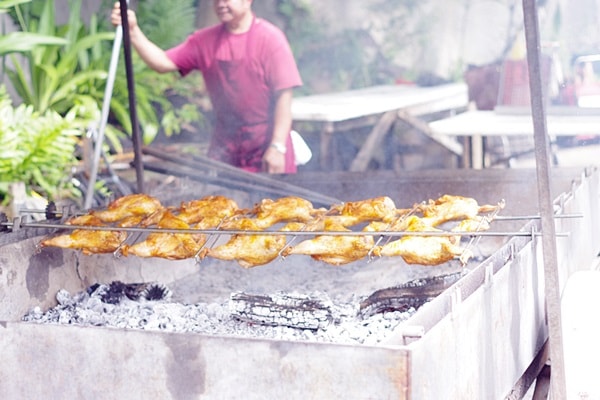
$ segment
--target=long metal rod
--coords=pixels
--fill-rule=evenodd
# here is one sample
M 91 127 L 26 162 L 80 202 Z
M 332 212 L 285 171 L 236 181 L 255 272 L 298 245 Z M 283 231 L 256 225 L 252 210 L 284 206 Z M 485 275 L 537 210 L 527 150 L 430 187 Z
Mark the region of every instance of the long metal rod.
M 145 169 L 164 174 L 179 176 L 200 181 L 204 183 L 217 185 L 226 188 L 237 190 L 246 190 L 250 192 L 263 192 L 269 195 L 280 196 L 290 196 L 294 195 L 303 197 L 316 205 L 328 206 L 337 203 L 341 203 L 341 201 L 322 195 L 320 195 L 315 192 L 311 194 L 303 192 L 292 190 L 283 187 L 279 188 L 275 187 L 262 185 L 261 183 L 242 181 L 238 179 L 219 176 L 214 176 L 197 170 L 187 171 L 180 166 L 174 169 L 166 167 L 162 164 L 158 165 L 150 162 L 146 162 Z
M 542 218 L 538 215 L 515 215 L 513 216 L 496 216 L 492 219 L 495 221 L 501 221 L 524 220 L 534 220 Z M 555 214 L 553 218 L 560 219 L 572 219 L 583 218 L 583 214 L 577 213 L 570 214 Z M 47 211 L 43 209 L 34 209 L 20 208 L 20 214 L 43 214 Z M 80 216 L 85 213 L 79 213 Z M 62 213 L 54 213 L 59 215 Z
M 537 215 L 526 215 L 522 216 L 498 216 L 494 217 L 494 221 L 500 221 L 521 220 L 528 220 L 541 219 L 541 216 Z M 555 214 L 553 218 L 560 219 L 579 218 L 583 218 L 583 214 L 576 213 L 578 214 Z
M 486 231 L 382 231 L 294 231 L 268 230 L 210 229 L 179 229 L 148 227 L 93 226 L 87 225 L 54 224 L 41 222 L 25 223 L 8 222 L 4 223 L 0 223 L 0 226 L 12 227 L 18 225 L 19 228 L 38 228 L 97 231 L 113 231 L 155 233 L 196 234 L 208 234 L 213 235 L 234 234 L 257 235 L 276 235 L 299 236 L 388 236 L 392 237 L 399 236 L 452 237 L 461 236 L 516 237 L 539 236 L 541 233 L 526 231 L 506 231 L 502 232 Z M 568 233 L 564 233 L 560 236 L 568 236 Z
M 287 183 L 275 180 L 272 178 L 255 173 L 251 173 L 225 163 L 205 157 L 199 156 L 187 156 L 182 158 L 180 154 L 169 154 L 165 152 L 146 146 L 142 150 L 144 154 L 175 163 L 179 165 L 184 165 L 196 168 L 207 169 L 212 169 L 222 175 L 227 175 L 235 178 L 239 180 L 257 182 L 265 186 L 279 188 L 286 187 L 290 187 L 294 190 L 302 189 Z
M 137 189 L 138 193 L 144 193 L 144 183 L 142 157 L 141 147 L 142 143 L 138 122 L 136 100 L 134 75 L 132 63 L 131 46 L 127 13 L 128 7 L 127 0 L 120 0 L 121 19 L 123 32 L 123 42 L 127 81 L 129 102 L 130 115 L 132 130 L 132 139 L 134 150 L 134 164 L 136 172 Z
M 181 155 L 173 155 L 145 146 L 142 150 L 144 154 L 150 155 L 157 158 L 174 163 L 179 167 L 184 166 L 200 170 L 212 170 L 216 171 L 218 176 L 208 176 L 197 171 L 194 176 L 201 176 L 203 180 L 216 183 L 220 180 L 224 180 L 223 175 L 230 178 L 227 182 L 237 183 L 246 188 L 250 185 L 259 190 L 269 192 L 274 190 L 278 192 L 301 196 L 305 197 L 313 202 L 317 202 L 329 205 L 337 203 L 341 203 L 341 200 L 307 189 L 265 176 L 259 174 L 247 172 L 240 169 L 218 161 L 209 159 L 205 157 L 182 158 Z M 177 172 L 164 167 L 162 171 L 173 173 Z
M 541 219 L 546 309 L 548 324 L 551 368 L 551 395 L 553 399 L 566 399 L 566 379 L 565 375 L 560 294 L 556 241 L 550 185 L 550 149 L 546 123 L 545 100 L 545 92 L 543 88 L 541 60 L 539 26 L 536 0 L 523 0 L 523 8 L 531 100 L 533 122 L 539 204 L 539 208 Z
M 110 109 L 110 103 L 112 96 L 117 69 L 123 33 L 121 25 L 115 29 L 115 35 L 104 95 L 100 122 L 97 134 L 94 140 L 94 156 L 91 168 L 88 187 L 85 196 L 83 209 L 88 209 L 91 207 L 97 178 L 99 164 L 104 140 L 104 136 Z

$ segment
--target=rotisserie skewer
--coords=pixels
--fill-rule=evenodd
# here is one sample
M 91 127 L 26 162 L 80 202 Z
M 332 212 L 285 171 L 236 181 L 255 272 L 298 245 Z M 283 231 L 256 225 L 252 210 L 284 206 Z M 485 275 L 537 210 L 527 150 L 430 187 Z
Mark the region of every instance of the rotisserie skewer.
M 76 230 L 70 234 L 44 240 L 40 245 L 80 249 L 86 254 L 103 253 L 119 250 L 125 255 L 177 259 L 210 257 L 236 261 L 245 268 L 266 264 L 278 257 L 303 254 L 332 265 L 343 265 L 372 255 L 388 257 L 400 255 L 408 264 L 437 265 L 458 257 L 464 262 L 470 257 L 470 250 L 459 245 L 465 232 L 477 232 L 489 229 L 489 223 L 503 206 L 480 206 L 473 198 L 445 195 L 427 203 L 415 204 L 412 209 L 397 209 L 395 203 L 387 196 L 335 205 L 328 209 L 314 209 L 311 202 L 301 198 L 290 196 L 275 200 L 264 199 L 249 210 L 240 209 L 234 201 L 223 196 L 207 196 L 201 199 L 182 203 L 178 208 L 162 206 L 159 201 L 148 195 L 129 195 L 110 203 L 106 210 L 98 210 L 69 220 L 66 224 L 72 224 L 114 228 L 106 230 Z M 141 243 L 125 244 L 126 234 L 117 227 L 142 227 L 152 231 Z M 207 234 L 218 236 L 222 233 L 232 234 L 228 242 L 212 248 L 207 246 Z M 314 232 L 314 238 L 304 240 L 292 247 L 286 238 L 301 233 Z M 379 245 L 382 236 L 394 237 L 390 232 L 400 232 L 401 239 Z M 361 231 L 349 229 L 359 224 L 367 224 Z M 277 230 L 276 224 L 287 224 Z M 455 224 L 454 228 L 446 227 L 451 222 Z M 493 211 L 487 216 L 479 214 Z M 380 236 L 376 243 L 374 236 Z M 189 231 L 200 230 L 197 234 Z

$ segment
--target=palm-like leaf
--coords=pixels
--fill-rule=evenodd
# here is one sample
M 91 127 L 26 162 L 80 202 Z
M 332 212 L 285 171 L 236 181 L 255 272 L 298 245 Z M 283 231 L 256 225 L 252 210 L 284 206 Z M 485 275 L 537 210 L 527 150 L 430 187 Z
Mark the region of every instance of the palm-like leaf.
M 9 9 L 14 7 L 20 4 L 22 4 L 30 2 L 32 0 L 1 0 L 0 3 L 0 12 L 5 12 Z
M 78 61 L 83 58 L 87 58 L 87 53 L 100 43 L 114 38 L 114 32 L 103 32 L 90 35 L 81 34 L 83 28 L 78 16 L 82 0 L 70 0 L 71 13 L 69 23 L 61 27 L 56 27 L 54 21 L 54 0 L 46 0 L 43 5 L 39 20 L 32 20 L 28 28 L 37 30 L 36 34 L 48 36 L 60 34 L 60 42 L 64 46 L 52 46 L 34 47 L 26 54 L 28 71 L 13 57 L 13 68 L 6 71 L 16 91 L 25 103 L 33 105 L 36 110 L 43 113 L 51 108 L 64 115 L 75 103 L 75 98 L 81 94 L 80 89 L 85 87 L 90 82 L 100 82 L 106 79 L 106 72 L 102 70 L 81 68 Z M 100 104 L 100 96 L 96 104 Z
M 13 32 L 0 37 L 0 56 L 13 53 L 21 53 L 30 51 L 42 45 L 64 45 L 68 42 L 63 38 L 54 37 L 35 33 L 17 32 Z

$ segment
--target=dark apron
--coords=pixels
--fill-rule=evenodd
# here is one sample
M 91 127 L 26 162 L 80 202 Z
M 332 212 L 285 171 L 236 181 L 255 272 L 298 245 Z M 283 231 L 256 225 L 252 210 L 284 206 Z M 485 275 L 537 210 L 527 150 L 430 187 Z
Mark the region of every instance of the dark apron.
M 271 141 L 273 126 L 272 118 L 274 105 L 271 98 L 270 91 L 264 80 L 260 75 L 260 69 L 252 65 L 249 55 L 251 51 L 254 34 L 255 19 L 246 37 L 246 47 L 245 54 L 242 58 L 229 61 L 217 60 L 204 73 L 205 81 L 210 94 L 216 118 L 215 129 L 210 143 L 209 152 L 210 157 L 227 163 L 251 172 L 260 172 L 262 168 L 262 158 Z M 286 172 L 295 172 L 295 167 L 291 141 L 288 134 L 287 145 L 289 150 L 286 154 Z M 220 43 L 226 29 L 224 24 L 217 45 Z

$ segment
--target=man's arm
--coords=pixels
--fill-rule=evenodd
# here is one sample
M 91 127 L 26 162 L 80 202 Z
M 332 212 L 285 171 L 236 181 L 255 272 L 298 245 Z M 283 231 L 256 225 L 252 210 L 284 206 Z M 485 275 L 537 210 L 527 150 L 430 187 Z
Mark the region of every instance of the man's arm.
M 168 58 L 165 51 L 161 49 L 155 44 L 148 39 L 142 31 L 137 23 L 137 19 L 134 11 L 128 9 L 127 21 L 129 26 L 129 31 L 131 42 L 137 53 L 150 68 L 160 73 L 172 72 L 178 69 L 176 65 Z M 114 26 L 122 25 L 120 3 L 116 1 L 111 14 L 111 21 Z
M 266 164 L 266 172 L 273 173 L 281 173 L 285 172 L 285 156 L 280 150 L 285 148 L 288 136 L 290 132 L 292 124 L 292 118 L 291 107 L 293 94 L 293 90 L 291 89 L 285 89 L 277 93 L 274 112 L 274 123 L 273 134 L 271 142 L 271 146 L 267 149 L 264 156 L 264 160 Z M 291 149 L 286 149 L 286 151 L 291 151 Z

